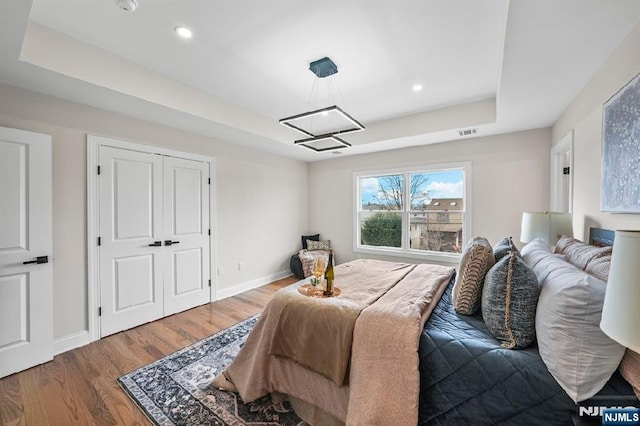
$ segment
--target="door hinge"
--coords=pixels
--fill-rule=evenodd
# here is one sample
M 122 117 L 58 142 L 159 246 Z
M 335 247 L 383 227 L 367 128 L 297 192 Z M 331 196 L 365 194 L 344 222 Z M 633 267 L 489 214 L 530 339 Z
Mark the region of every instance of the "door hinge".
M 564 167 L 563 170 L 563 175 L 569 175 L 570 173 L 570 167 Z
M 208 282 L 208 286 L 211 287 L 211 279 L 209 279 Z
M 97 167 L 97 174 L 100 175 L 101 173 L 101 167 L 99 164 Z
M 208 230 L 208 234 L 210 237 L 211 233 L 211 229 Z
M 102 314 L 102 309 L 100 306 L 98 309 L 98 316 L 101 316 Z
M 97 245 L 100 246 L 101 246 L 101 237 L 98 237 L 97 240 Z
M 208 183 L 210 186 L 211 182 L 211 178 L 208 178 Z

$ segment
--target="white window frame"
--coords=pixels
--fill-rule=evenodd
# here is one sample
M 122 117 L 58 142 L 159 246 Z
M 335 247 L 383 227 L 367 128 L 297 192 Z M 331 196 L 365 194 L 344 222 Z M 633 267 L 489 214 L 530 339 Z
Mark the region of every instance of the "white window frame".
M 353 252 L 372 255 L 400 257 L 440 263 L 459 263 L 462 254 L 413 249 L 409 248 L 409 223 L 411 211 L 410 207 L 407 203 L 408 195 L 408 174 L 422 172 L 432 173 L 454 169 L 462 169 L 464 173 L 464 185 L 463 192 L 464 206 L 462 222 L 463 226 L 462 241 L 466 242 L 472 234 L 472 200 L 471 193 L 472 171 L 471 162 L 456 162 L 454 163 L 432 164 L 417 166 L 361 171 L 353 173 L 353 223 L 354 227 L 353 238 Z M 404 196 L 403 211 L 398 211 L 402 216 L 402 242 L 399 248 L 364 246 L 360 244 L 361 239 L 359 218 L 361 210 L 360 178 L 375 177 L 398 174 L 404 175 Z

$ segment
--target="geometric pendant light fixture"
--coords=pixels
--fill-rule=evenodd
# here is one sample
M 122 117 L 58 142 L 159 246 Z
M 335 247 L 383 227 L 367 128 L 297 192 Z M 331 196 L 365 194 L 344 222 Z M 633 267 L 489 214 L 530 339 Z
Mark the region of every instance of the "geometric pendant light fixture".
M 281 119 L 280 123 L 305 135 L 307 137 L 295 141 L 295 145 L 300 145 L 318 152 L 340 149 L 352 146 L 338 136 L 364 130 L 364 126 L 354 118 L 336 105 L 332 105 Z M 318 78 L 314 83 L 314 88 L 318 88 L 316 84 L 319 80 L 336 74 L 338 70 L 334 62 L 330 58 L 326 57 L 310 63 L 309 68 Z

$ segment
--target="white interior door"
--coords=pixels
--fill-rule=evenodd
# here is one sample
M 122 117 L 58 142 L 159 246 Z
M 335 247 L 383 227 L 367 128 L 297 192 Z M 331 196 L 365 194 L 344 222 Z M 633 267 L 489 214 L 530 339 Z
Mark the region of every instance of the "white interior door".
M 101 321 L 101 337 L 163 317 L 163 295 L 162 198 L 162 157 L 158 155 L 100 146 L 98 155 L 101 170 L 99 180 L 100 203 L 99 212 L 100 245 L 99 250 Z
M 209 164 L 202 162 L 164 156 L 164 196 L 164 214 L 165 256 L 164 291 L 165 316 L 209 302 L 211 298 L 209 283 L 210 276 L 209 257 Z
M 52 295 L 52 266 L 49 262 L 52 250 L 51 136 L 0 127 L 0 378 L 52 359 L 53 354 Z
M 559 185 L 558 192 L 559 190 L 558 211 L 567 213 L 571 212 L 570 197 L 571 199 L 571 166 L 572 162 L 571 155 L 572 155 L 571 151 L 566 151 L 562 153 L 558 159 L 561 165 L 562 170 L 562 174 L 559 178 Z
M 570 213 L 572 212 L 573 184 L 573 131 L 571 131 L 566 135 L 555 145 L 551 148 L 551 155 L 550 204 L 551 211 Z

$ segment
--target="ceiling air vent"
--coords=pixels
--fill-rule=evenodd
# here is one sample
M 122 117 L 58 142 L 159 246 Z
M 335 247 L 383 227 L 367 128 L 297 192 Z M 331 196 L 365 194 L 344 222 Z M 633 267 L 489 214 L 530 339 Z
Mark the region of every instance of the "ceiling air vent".
M 459 136 L 463 137 L 464 136 L 469 136 L 477 133 L 479 129 L 475 128 L 469 128 L 467 129 L 462 129 L 458 130 Z

